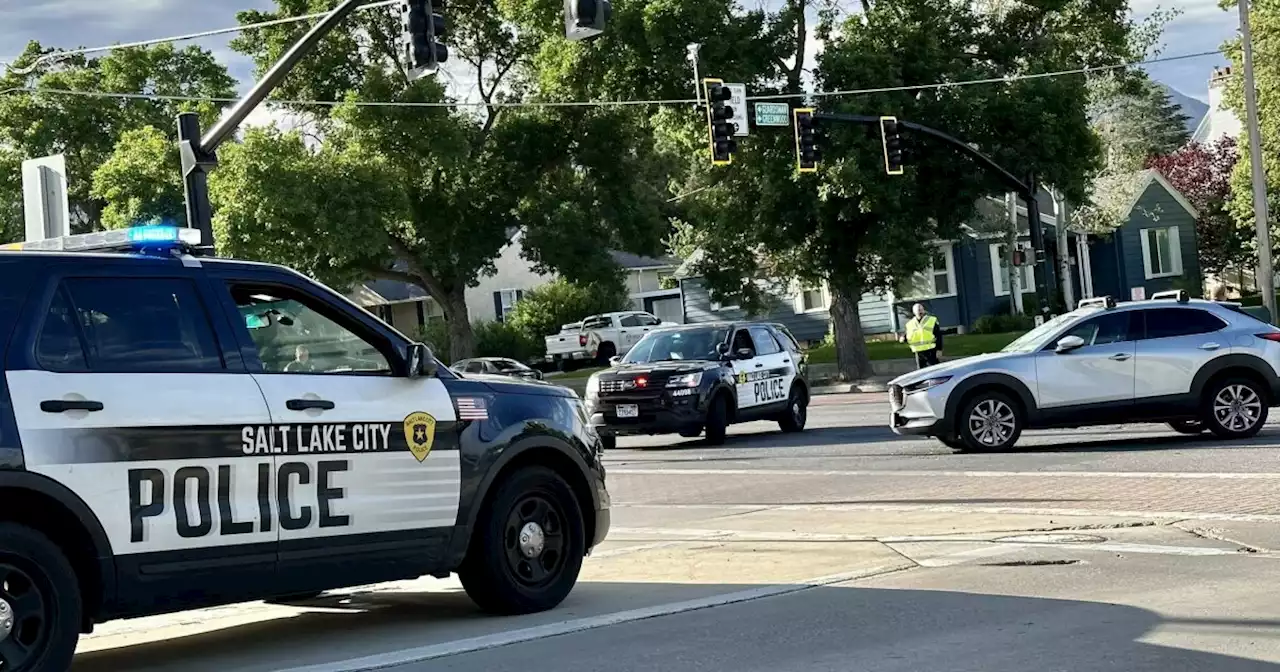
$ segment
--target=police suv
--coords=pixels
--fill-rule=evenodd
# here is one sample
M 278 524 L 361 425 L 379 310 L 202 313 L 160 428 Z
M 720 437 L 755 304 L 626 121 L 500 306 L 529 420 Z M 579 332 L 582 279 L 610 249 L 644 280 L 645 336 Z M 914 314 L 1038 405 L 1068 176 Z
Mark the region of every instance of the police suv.
M 70 665 L 79 634 L 104 621 L 256 599 L 297 599 L 335 588 L 457 572 L 474 602 L 494 613 L 523 613 L 553 608 L 572 590 L 586 553 L 605 538 L 610 519 L 599 438 L 575 394 L 562 387 L 497 377 L 459 377 L 436 362 L 431 353 L 328 288 L 284 267 L 200 256 L 198 230 L 144 227 L 6 246 L 19 252 L 0 252 L 0 537 L 0 671 L 64 671 Z
M 761 323 L 709 323 L 657 329 L 647 334 L 621 358 L 614 358 L 614 368 L 594 374 L 587 383 L 586 394 L 591 423 L 609 448 L 616 444 L 616 436 L 677 433 L 690 438 L 704 432 L 707 444 L 723 444 L 728 424 L 758 420 L 776 420 L 784 432 L 800 432 L 806 424 L 809 395 L 804 357 L 793 336 L 781 325 Z

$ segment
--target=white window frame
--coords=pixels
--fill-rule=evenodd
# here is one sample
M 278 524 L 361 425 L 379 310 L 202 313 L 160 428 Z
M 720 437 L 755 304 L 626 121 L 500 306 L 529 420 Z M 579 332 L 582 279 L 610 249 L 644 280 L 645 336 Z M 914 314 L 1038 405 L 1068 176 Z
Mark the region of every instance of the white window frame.
M 957 293 L 955 266 L 955 242 L 939 242 L 934 245 L 942 250 L 947 266 L 946 271 L 948 291 L 946 293 L 915 295 L 904 294 L 899 301 L 911 301 L 954 297 Z M 911 277 L 924 285 L 927 280 L 927 285 L 931 287 L 935 286 L 936 277 L 941 271 L 933 268 L 931 261 L 929 266 L 920 272 Z M 914 288 L 910 285 L 901 289 L 908 290 Z
M 1004 247 L 1006 243 L 991 243 L 989 247 L 993 284 L 994 296 L 1001 297 L 1010 295 L 1010 290 L 1002 288 L 1002 284 L 1007 281 L 1007 270 L 1001 265 L 1004 261 L 1001 257 L 1000 248 Z M 1019 268 L 1019 278 L 1020 288 L 1025 294 L 1029 290 L 1034 291 L 1035 285 L 1034 264 L 1025 264 Z M 1029 259 L 1031 250 L 1028 243 L 1018 242 L 1016 248 L 1028 254 Z
M 794 299 L 794 309 L 797 314 L 801 314 L 829 312 L 831 303 L 829 289 L 826 282 L 810 285 L 798 284 Z M 816 291 L 820 292 L 822 303 L 818 306 L 806 309 L 804 303 L 804 296 L 807 291 Z
M 517 292 L 522 292 L 525 290 L 513 288 L 499 290 L 502 313 L 497 316 L 498 320 L 505 323 L 508 315 L 512 311 L 519 300 Z M 508 296 L 512 302 L 507 302 Z
M 1146 279 L 1164 278 L 1181 276 L 1184 270 L 1180 244 L 1180 232 L 1177 226 L 1170 227 L 1153 227 L 1141 229 L 1140 233 L 1144 273 Z M 1162 231 L 1167 232 L 1172 258 L 1168 260 L 1170 264 L 1171 270 L 1164 272 L 1155 272 L 1151 264 L 1151 235 Z

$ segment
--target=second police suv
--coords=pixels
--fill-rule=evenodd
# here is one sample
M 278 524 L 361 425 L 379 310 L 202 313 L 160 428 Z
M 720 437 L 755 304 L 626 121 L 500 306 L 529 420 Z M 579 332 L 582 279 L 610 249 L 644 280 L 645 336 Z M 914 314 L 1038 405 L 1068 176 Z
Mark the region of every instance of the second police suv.
M 573 589 L 586 552 L 604 539 L 610 522 L 600 443 L 581 402 L 565 387 L 493 377 L 460 377 L 437 363 L 427 347 L 406 338 L 332 290 L 279 266 L 196 256 L 197 230 L 143 227 L 21 244 L 0 253 L 0 577 L 0 668 L 8 672 L 57 672 L 69 668 L 79 634 L 104 621 L 256 599 L 304 599 L 328 589 L 457 572 L 468 594 L 486 611 L 521 614 L 555 607 Z
M 626 435 L 680 434 L 690 438 L 704 433 L 707 444 L 723 444 L 728 424 L 758 420 L 774 420 L 787 432 L 801 432 L 806 424 L 809 395 L 804 356 L 795 340 L 783 326 L 775 324 L 723 322 L 660 328 L 646 335 L 622 357 L 614 357 L 613 368 L 594 374 L 588 381 L 586 395 L 591 421 L 609 449 L 616 445 L 616 437 Z

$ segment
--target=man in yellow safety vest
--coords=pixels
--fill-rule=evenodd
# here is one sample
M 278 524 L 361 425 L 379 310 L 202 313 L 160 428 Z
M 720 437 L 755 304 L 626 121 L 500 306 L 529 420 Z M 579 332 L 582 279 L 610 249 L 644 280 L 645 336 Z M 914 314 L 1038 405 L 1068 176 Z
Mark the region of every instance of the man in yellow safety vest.
M 943 336 L 937 317 L 927 313 L 923 304 L 917 303 L 913 306 L 914 317 L 905 324 L 905 336 L 899 339 L 908 344 L 916 357 L 918 368 L 923 368 L 939 363 L 939 357 L 942 353 L 943 341 Z

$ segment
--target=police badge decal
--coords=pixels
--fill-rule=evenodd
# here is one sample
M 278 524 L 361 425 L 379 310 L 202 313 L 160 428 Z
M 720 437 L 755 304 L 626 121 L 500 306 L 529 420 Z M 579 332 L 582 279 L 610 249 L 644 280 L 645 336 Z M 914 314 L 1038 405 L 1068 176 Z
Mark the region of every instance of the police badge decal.
M 428 413 L 422 412 L 415 412 L 406 417 L 403 424 L 405 438 L 411 452 L 419 462 L 423 462 L 430 453 L 433 444 L 436 424 L 436 419 Z

